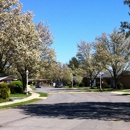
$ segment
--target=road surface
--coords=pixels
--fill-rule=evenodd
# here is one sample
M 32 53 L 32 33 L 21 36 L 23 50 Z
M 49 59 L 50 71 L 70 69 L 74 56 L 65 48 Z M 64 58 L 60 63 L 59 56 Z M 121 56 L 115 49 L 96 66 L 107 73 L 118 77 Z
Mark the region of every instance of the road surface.
M 91 92 L 86 93 L 78 90 L 64 89 L 44 87 L 40 88 L 39 87 L 36 91 L 46 92 L 50 94 L 46 100 L 42 100 L 36 103 L 21 107 L 2 110 L 0 110 L 0 130 L 130 130 L 130 96 L 110 93 L 98 92 L 95 93 Z

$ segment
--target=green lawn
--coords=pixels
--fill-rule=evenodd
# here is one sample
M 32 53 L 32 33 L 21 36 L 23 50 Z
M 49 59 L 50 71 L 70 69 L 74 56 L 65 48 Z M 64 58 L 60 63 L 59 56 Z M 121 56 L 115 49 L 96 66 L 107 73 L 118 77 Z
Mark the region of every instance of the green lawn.
M 27 94 L 19 94 L 15 93 L 17 94 L 10 94 L 10 98 L 16 97 L 19 98 L 25 98 L 30 96 L 32 94 L 25 95 Z
M 100 92 L 100 89 L 96 87 L 95 86 L 92 90 L 90 87 L 79 87 L 75 86 L 77 87 L 74 86 L 74 88 L 84 91 L 89 92 Z M 124 89 L 114 90 L 111 88 L 103 88 L 102 91 L 105 92 L 117 91 L 122 92 L 130 92 L 130 89 Z
M 47 97 L 48 96 L 47 93 L 38 92 L 36 93 L 40 94 L 40 97 Z
M 27 94 L 19 94 L 15 93 L 17 94 L 10 94 L 10 97 L 6 99 L 4 99 L 0 98 L 0 103 L 9 101 L 9 99 L 21 99 L 31 96 L 31 94 L 25 95 Z
M 7 102 L 10 100 L 8 99 L 4 99 L 0 98 L 0 103 Z
M 123 90 L 119 90 L 117 91 L 124 92 L 130 92 L 130 89 L 121 89 Z
M 8 108 L 21 106 L 26 105 L 31 103 L 36 102 L 42 99 L 33 99 L 28 101 L 18 103 L 10 104 L 11 105 L 0 106 L 0 109 Z

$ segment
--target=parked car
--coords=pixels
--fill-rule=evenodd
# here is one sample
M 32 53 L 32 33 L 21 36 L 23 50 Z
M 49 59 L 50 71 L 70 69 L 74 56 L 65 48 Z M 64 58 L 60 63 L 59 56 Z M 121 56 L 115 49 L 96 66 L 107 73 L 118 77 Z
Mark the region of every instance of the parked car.
M 37 88 L 41 88 L 40 83 L 37 83 L 35 87 Z
M 59 88 L 63 87 L 63 83 L 59 82 L 57 82 L 55 86 L 55 88 Z

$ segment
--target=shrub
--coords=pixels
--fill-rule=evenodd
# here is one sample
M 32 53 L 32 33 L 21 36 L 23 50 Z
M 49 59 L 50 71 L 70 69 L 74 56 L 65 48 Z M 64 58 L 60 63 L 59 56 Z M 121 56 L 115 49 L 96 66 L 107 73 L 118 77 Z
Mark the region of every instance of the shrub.
M 14 90 L 12 90 L 16 93 L 22 93 L 23 91 L 23 85 L 21 81 L 13 81 L 12 84 L 13 84 L 12 87 Z M 14 85 L 16 86 L 13 86 Z
M 106 88 L 111 88 L 111 85 L 106 85 L 105 89 Z
M 108 86 L 107 82 L 102 82 L 102 88 L 106 88 Z
M 8 88 L 3 88 L 1 91 L 1 98 L 5 99 L 8 98 L 9 98 L 10 94 L 10 89 Z
M 123 89 L 123 84 L 122 83 L 118 83 L 117 86 L 118 89 Z
M 79 85 L 79 87 L 84 87 L 85 86 L 84 83 L 85 82 L 81 82 Z
M 9 87 L 12 94 L 15 94 L 16 92 L 15 87 L 16 89 L 16 84 L 14 84 L 12 83 L 7 86 Z
M 98 88 L 100 86 L 100 82 L 97 82 L 96 85 Z
M 8 98 L 10 95 L 10 89 L 8 88 L 8 84 L 6 83 L 1 83 L 0 86 L 0 97 L 4 99 Z
M 8 86 L 8 84 L 6 83 L 1 83 L 0 86 L 0 88 L 7 88 Z

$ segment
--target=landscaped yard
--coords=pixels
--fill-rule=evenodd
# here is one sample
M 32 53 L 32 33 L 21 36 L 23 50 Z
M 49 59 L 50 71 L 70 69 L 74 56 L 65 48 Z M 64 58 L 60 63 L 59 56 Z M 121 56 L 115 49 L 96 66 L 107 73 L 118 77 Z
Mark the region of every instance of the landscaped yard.
M 0 103 L 9 101 L 9 99 L 13 99 L 11 100 L 16 99 L 20 99 L 25 98 L 31 96 L 31 94 L 25 95 L 27 94 L 10 94 L 10 97 L 6 99 L 4 99 L 0 98 Z
M 8 108 L 20 106 L 26 105 L 40 100 L 42 99 L 38 99 L 36 98 L 34 99 L 23 102 L 16 103 L 8 105 L 2 106 L 0 106 L 0 109 Z
M 100 92 L 100 89 L 96 87 L 93 87 L 91 90 L 91 87 L 82 87 L 74 86 L 73 88 L 81 90 L 87 92 Z M 130 92 L 130 89 L 121 89 L 117 90 L 110 88 L 104 88 L 103 87 L 102 92 L 116 92 L 114 91 L 121 92 L 126 92 L 126 93 Z M 69 88 L 69 86 L 65 86 L 65 88 Z

